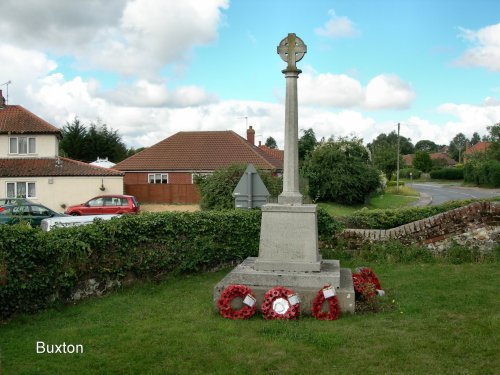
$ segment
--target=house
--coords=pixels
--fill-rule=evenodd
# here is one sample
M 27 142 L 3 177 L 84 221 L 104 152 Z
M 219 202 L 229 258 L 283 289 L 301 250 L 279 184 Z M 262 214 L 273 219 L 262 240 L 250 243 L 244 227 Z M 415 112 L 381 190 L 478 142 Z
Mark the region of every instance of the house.
M 479 142 L 472 146 L 471 147 L 468 143 L 466 146 L 466 150 L 465 150 L 463 158 L 464 164 L 467 162 L 467 157 L 469 157 L 477 153 L 484 153 L 489 148 L 492 143 L 493 142 L 489 142 L 484 141 L 480 142 Z
M 270 155 L 278 160 L 283 161 L 284 159 L 284 150 L 282 150 L 270 148 L 268 146 L 260 144 L 262 143 L 260 141 L 258 147 L 263 151 Z
M 283 161 L 264 151 L 254 144 L 255 131 L 250 126 L 247 132 L 247 140 L 232 131 L 203 131 L 179 132 L 117 164 L 114 168 L 124 172 L 125 193 L 134 195 L 141 201 L 146 202 L 169 203 L 198 203 L 200 199 L 199 192 L 193 181 L 195 174 L 211 174 L 215 170 L 227 167 L 232 164 L 252 164 L 258 168 L 276 173 L 281 173 L 283 168 Z
M 56 211 L 62 212 L 66 206 L 81 203 L 93 197 L 104 193 L 117 194 L 123 194 L 123 173 L 118 171 L 94 166 L 67 158 L 59 156 L 59 142 L 62 137 L 60 130 L 19 105 L 6 105 L 0 89 L 0 197 L 25 197 L 35 202 L 43 204 Z
M 443 165 L 446 166 L 454 166 L 457 162 L 450 157 L 450 156 L 443 152 L 437 152 L 435 153 L 430 153 L 429 155 L 431 159 L 431 160 L 435 161 L 436 160 L 440 160 Z M 415 154 L 406 154 L 408 155 L 403 155 L 403 159 L 406 166 L 410 167 L 413 165 L 413 161 L 415 156 Z

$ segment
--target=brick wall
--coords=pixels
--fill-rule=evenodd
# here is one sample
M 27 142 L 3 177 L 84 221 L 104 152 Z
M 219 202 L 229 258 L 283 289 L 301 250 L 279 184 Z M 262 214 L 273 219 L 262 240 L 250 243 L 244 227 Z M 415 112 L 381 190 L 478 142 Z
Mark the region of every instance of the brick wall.
M 356 247 L 365 243 L 395 239 L 405 244 L 415 243 L 425 245 L 432 249 L 440 247 L 443 243 L 464 237 L 472 241 L 466 244 L 475 245 L 474 240 L 478 241 L 477 245 L 483 245 L 487 242 L 493 246 L 499 241 L 500 229 L 500 202 L 477 202 L 424 219 L 387 230 L 346 229 L 339 235 L 352 247 Z

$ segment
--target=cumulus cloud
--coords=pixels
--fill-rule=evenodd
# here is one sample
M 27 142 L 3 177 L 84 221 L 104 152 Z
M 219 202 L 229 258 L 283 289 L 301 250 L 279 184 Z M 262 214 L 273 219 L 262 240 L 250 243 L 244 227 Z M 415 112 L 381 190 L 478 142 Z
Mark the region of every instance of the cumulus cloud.
M 365 106 L 369 109 L 402 109 L 409 108 L 415 97 L 415 93 L 409 84 L 403 81 L 397 75 L 379 75 L 371 79 L 366 88 L 366 97 Z
M 409 84 L 403 81 L 396 75 L 379 75 L 370 80 L 365 88 L 358 80 L 343 74 L 338 75 L 329 73 L 321 74 L 316 73 L 312 69 L 308 69 L 298 80 L 300 98 L 301 103 L 320 106 L 342 108 L 357 107 L 370 110 L 393 109 L 404 109 L 409 107 L 415 98 L 415 93 Z
M 328 13 L 331 18 L 326 22 L 324 26 L 315 29 L 316 34 L 322 36 L 334 39 L 339 38 L 347 37 L 351 37 L 355 36 L 359 34 L 353 23 L 348 17 L 344 16 L 337 16 L 334 10 L 330 10 Z
M 480 126 L 485 127 L 500 122 L 500 100 L 491 97 L 487 97 L 482 104 L 478 105 L 467 104 L 445 103 L 438 107 L 438 112 L 452 115 L 458 119 L 460 124 L 471 129 Z
M 461 28 L 461 36 L 466 40 L 472 43 L 472 47 L 471 47 L 465 51 L 458 61 L 459 65 L 484 67 L 492 71 L 500 71 L 500 23 L 488 26 L 476 31 L 467 29 Z
M 25 48 L 43 48 L 61 55 L 72 55 L 81 63 L 126 75 L 156 77 L 166 64 L 182 62 L 189 58 L 189 53 L 194 46 L 208 44 L 217 38 L 217 29 L 221 19 L 221 10 L 228 8 L 228 0 L 182 0 L 120 0 L 116 1 L 98 0 L 86 1 L 84 7 L 80 2 L 60 0 L 53 0 L 42 2 L 35 0 L 20 1 L 9 0 L 3 5 L 0 15 L 0 31 L 4 37 Z

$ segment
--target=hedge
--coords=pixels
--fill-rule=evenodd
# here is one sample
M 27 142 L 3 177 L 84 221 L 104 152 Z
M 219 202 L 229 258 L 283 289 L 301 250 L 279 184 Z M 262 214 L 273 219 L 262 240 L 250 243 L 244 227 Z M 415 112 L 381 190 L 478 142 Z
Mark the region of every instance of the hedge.
M 464 171 L 464 181 L 480 185 L 494 187 L 500 187 L 500 161 L 494 160 L 476 160 L 472 159 L 467 163 L 465 164 Z
M 364 210 L 358 211 L 350 216 L 338 218 L 347 228 L 362 229 L 389 229 L 413 222 L 419 220 L 466 205 L 479 200 L 470 200 L 450 201 L 440 205 L 421 207 L 411 207 L 396 209 L 386 209 Z M 494 198 L 490 200 L 495 200 L 498 198 Z
M 130 275 L 140 279 L 156 278 L 168 274 L 187 273 L 214 268 L 241 261 L 247 257 L 258 255 L 261 211 L 257 210 L 228 210 L 222 211 L 146 213 L 134 216 L 128 215 L 109 221 L 101 221 L 85 226 L 55 229 L 47 233 L 22 224 L 12 226 L 4 225 L 0 227 L 0 320 L 20 312 L 33 312 L 56 303 L 66 303 L 81 283 L 90 278 L 101 280 L 121 280 Z M 318 227 L 320 238 L 327 241 L 332 239 L 334 231 L 340 230 L 340 224 L 320 208 L 318 214 Z
M 464 170 L 461 168 L 442 168 L 444 169 L 435 170 L 430 172 L 430 177 L 436 179 L 457 180 L 463 179 L 464 177 Z
M 395 186 L 397 185 L 397 181 L 387 181 L 387 185 L 385 186 L 390 187 Z M 405 182 L 403 181 L 399 181 L 399 186 L 405 186 Z

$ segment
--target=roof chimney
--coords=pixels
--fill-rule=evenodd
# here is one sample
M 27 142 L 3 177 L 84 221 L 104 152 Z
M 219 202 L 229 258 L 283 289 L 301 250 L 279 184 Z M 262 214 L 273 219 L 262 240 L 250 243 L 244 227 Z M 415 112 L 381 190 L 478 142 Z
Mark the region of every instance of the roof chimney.
M 0 88 L 0 108 L 4 108 L 5 106 L 5 102 L 6 104 L 5 97 L 4 99 L 2 91 Z
M 251 127 L 253 126 L 249 126 L 249 128 L 247 130 L 247 141 L 253 145 L 255 144 L 255 130 Z

